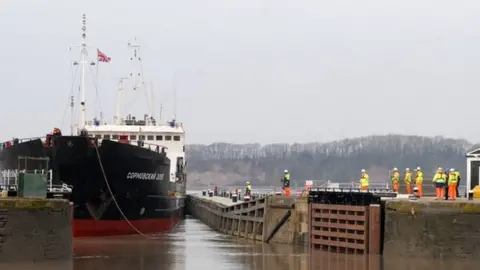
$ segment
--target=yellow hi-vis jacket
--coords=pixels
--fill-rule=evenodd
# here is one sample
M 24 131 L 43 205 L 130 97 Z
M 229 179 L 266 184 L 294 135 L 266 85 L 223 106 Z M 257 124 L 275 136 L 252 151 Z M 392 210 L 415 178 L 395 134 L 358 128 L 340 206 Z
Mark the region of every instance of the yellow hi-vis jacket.
M 359 183 L 360 181 L 360 186 L 363 187 L 368 187 L 369 185 L 369 178 L 368 174 L 364 173 L 363 173 L 361 177 Z
M 412 173 L 409 171 L 405 173 L 405 180 L 404 178 L 405 184 L 411 184 L 411 181 Z
M 452 184 L 456 184 L 458 180 L 458 174 L 455 172 L 450 172 L 449 175 L 448 179 L 448 183 L 449 185 Z
M 433 178 L 432 181 L 434 183 L 445 184 L 446 182 L 446 174 L 444 173 L 436 173 Z
M 417 171 L 415 181 L 416 184 L 422 184 L 423 182 L 423 172 L 421 171 Z
M 398 172 L 394 172 L 392 175 L 392 179 L 391 177 L 392 183 L 399 183 L 400 177 L 399 173 Z

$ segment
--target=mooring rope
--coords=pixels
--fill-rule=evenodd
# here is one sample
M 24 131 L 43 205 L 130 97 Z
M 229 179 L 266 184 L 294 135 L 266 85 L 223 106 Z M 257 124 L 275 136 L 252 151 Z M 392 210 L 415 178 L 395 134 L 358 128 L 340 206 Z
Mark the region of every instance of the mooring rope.
M 104 180 L 115 205 L 120 213 L 124 219 L 132 229 L 140 235 L 144 236 L 148 239 L 153 239 L 152 237 L 143 233 L 131 223 L 122 210 L 119 205 L 112 191 L 107 178 L 101 159 L 101 157 L 96 143 L 94 141 L 94 146 L 99 163 L 102 173 Z M 87 141 L 89 144 L 89 139 L 87 136 Z

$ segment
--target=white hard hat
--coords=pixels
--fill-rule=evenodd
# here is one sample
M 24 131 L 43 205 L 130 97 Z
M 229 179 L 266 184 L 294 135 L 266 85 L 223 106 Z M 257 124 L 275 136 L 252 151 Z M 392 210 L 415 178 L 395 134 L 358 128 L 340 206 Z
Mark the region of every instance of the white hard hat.
M 248 182 L 247 180 L 246 184 L 250 184 L 249 180 Z
M 421 168 L 419 167 L 417 167 L 416 170 L 421 170 Z
M 286 173 L 288 173 L 288 170 L 286 169 L 283 171 Z
M 453 168 L 452 168 L 448 171 L 453 172 L 456 170 Z
M 406 171 L 410 171 L 410 169 L 408 168 L 406 168 Z
M 365 171 L 365 169 L 362 169 L 361 172 L 364 173 Z
M 392 170 L 397 171 L 398 169 L 396 167 Z
M 443 170 L 442 167 L 438 167 L 438 171 L 442 171 Z

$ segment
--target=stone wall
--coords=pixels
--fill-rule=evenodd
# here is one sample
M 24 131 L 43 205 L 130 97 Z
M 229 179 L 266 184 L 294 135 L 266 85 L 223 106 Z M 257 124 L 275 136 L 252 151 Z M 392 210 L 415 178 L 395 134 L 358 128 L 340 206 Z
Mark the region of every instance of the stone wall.
M 407 256 L 414 256 L 426 258 L 449 258 L 453 257 L 462 258 L 480 257 L 480 203 L 473 201 L 460 201 L 456 202 L 446 201 L 400 201 L 394 200 L 385 202 L 384 252 L 384 256 L 393 256 L 403 258 Z
M 72 257 L 72 208 L 69 202 L 65 200 L 55 199 L 38 199 L 16 198 L 0 198 L 0 262 L 38 262 L 48 260 L 70 260 Z

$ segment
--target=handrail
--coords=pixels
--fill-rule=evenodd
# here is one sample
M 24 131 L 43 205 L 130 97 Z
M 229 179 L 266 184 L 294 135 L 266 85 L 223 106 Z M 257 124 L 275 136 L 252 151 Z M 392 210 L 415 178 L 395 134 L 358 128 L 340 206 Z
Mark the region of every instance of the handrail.
M 148 146 L 148 150 L 149 149 L 153 151 L 156 149 L 151 149 L 151 147 L 155 147 L 153 148 L 159 147 L 159 153 L 161 148 L 164 152 L 170 148 L 167 146 L 155 143 L 148 143 L 144 141 L 142 141 L 142 146 L 138 145 L 138 141 L 128 140 L 124 141 L 133 146 L 138 146 L 138 147 L 147 148 L 145 145 Z M 12 140 L 8 140 L 3 142 L 0 142 L 1 145 L 6 144 L 10 142 L 14 144 L 13 142 L 17 141 L 18 143 L 22 143 L 26 141 L 30 141 L 38 139 L 42 140 L 43 143 L 45 143 L 49 137 L 53 138 L 53 136 L 49 134 L 49 135 L 39 137 L 21 138 L 13 138 Z M 90 136 L 87 137 L 91 140 L 89 141 L 93 141 L 97 144 L 101 144 L 102 139 L 99 139 L 93 136 L 88 135 Z M 121 142 L 122 141 L 118 140 L 109 139 L 109 140 L 117 142 Z
M 168 147 L 163 145 L 152 143 L 146 143 L 144 140 L 143 143 L 144 145 L 153 146 L 158 146 L 162 148 L 168 149 Z M 129 142 L 129 144 L 136 146 L 138 146 L 138 141 L 129 140 L 125 140 Z M 107 140 L 113 141 L 120 142 L 120 140 L 114 139 L 109 139 Z M 102 140 L 98 140 L 101 141 L 105 139 L 100 139 Z

